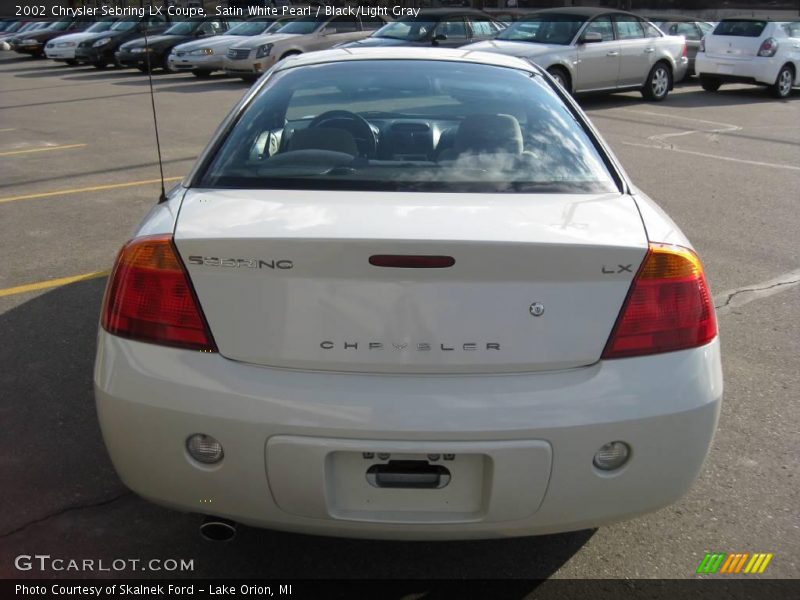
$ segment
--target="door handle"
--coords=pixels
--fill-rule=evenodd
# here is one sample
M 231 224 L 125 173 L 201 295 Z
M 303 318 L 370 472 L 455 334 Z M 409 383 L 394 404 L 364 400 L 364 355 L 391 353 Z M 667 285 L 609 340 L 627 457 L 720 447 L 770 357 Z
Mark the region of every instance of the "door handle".
M 619 51 L 611 51 L 607 53 L 607 56 L 617 56 L 619 55 Z
M 646 53 L 652 53 L 656 50 L 653 48 L 647 48 L 643 51 Z

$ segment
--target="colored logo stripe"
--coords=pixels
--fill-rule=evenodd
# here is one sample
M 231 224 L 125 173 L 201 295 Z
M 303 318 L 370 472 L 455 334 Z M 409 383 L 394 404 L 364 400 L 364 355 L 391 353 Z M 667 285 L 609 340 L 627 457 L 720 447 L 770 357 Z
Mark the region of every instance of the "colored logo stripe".
M 773 556 L 773 553 L 757 553 L 759 554 L 754 554 L 744 571 L 744 573 L 763 573 Z
M 696 573 L 716 573 L 722 564 L 726 556 L 726 553 L 706 553 L 705 557 L 697 569 Z
M 722 574 L 734 574 L 742 572 L 748 574 L 752 574 L 763 573 L 774 555 L 771 553 L 734 553 L 730 554 L 724 553 L 706 553 L 696 571 L 699 574 L 713 574 L 718 572 Z

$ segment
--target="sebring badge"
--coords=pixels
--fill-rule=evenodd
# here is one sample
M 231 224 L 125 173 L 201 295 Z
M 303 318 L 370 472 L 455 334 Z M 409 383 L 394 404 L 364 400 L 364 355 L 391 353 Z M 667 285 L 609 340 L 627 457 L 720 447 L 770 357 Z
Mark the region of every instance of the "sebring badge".
M 533 302 L 529 308 L 530 314 L 537 317 L 543 315 L 545 308 L 543 304 L 539 302 Z
M 284 259 L 282 260 L 268 260 L 240 258 L 225 258 L 198 256 L 194 255 L 188 257 L 189 262 L 196 265 L 202 265 L 216 267 L 228 267 L 239 268 L 262 269 L 266 268 L 274 270 L 276 269 L 285 270 L 293 268 L 293 261 Z

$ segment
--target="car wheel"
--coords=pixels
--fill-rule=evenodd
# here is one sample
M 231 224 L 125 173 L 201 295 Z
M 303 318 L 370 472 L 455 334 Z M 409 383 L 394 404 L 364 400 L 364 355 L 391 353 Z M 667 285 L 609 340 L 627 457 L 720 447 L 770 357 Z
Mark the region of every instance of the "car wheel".
M 210 77 L 210 76 L 212 72 L 213 71 L 207 70 L 196 69 L 191 71 L 193 75 L 199 78 L 206 78 Z
M 571 92 L 570 78 L 567 72 L 563 68 L 559 67 L 551 67 L 548 72 L 566 91 Z
M 671 84 L 671 73 L 669 68 L 664 62 L 659 62 L 653 67 L 648 75 L 645 85 L 641 92 L 645 99 L 653 101 L 662 101 L 667 97 Z
M 706 91 L 713 92 L 717 91 L 720 87 L 722 83 L 719 79 L 709 77 L 705 76 L 700 76 L 700 82 L 702 89 Z
M 168 55 L 167 56 L 166 53 L 161 62 L 161 67 L 164 72 L 168 74 L 174 73 L 177 72 L 173 70 L 170 65 Z
M 103 61 L 96 61 L 98 62 L 93 62 L 92 65 L 93 66 L 97 69 L 104 69 L 107 67 L 107 63 Z
M 141 71 L 143 73 L 148 73 L 148 69 L 147 65 L 137 65 L 137 69 Z
M 793 69 L 788 65 L 784 65 L 780 70 L 777 76 L 775 83 L 770 87 L 770 91 L 773 96 L 780 99 L 787 98 L 791 93 L 794 82 L 795 75 Z
M 77 60 L 71 59 L 66 60 L 66 62 L 67 66 L 74 66 L 78 65 L 78 64 Z
M 247 83 L 251 83 L 255 82 L 258 78 L 258 76 L 256 75 L 241 75 L 240 78 L 243 81 Z

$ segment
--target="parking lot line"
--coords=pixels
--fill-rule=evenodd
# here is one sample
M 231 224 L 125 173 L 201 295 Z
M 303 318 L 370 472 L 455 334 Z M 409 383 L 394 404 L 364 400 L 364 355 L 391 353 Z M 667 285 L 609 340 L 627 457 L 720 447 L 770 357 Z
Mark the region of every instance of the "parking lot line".
M 725 161 L 740 163 L 749 165 L 797 171 L 800 171 L 800 166 L 796 166 L 787 164 L 763 162 L 719 155 L 679 148 L 660 145 L 644 144 L 622 141 L 621 144 L 634 147 L 654 149 L 681 153 Z
M 36 148 L 23 150 L 0 152 L 0 157 L 39 152 L 57 150 L 62 150 L 85 147 L 88 145 L 84 143 L 82 144 L 74 144 L 58 146 L 53 146 L 40 148 Z
M 80 188 L 76 188 L 31 194 L 4 197 L 0 197 L 0 204 L 16 201 L 36 199 L 56 196 L 99 191 L 159 183 L 161 179 L 150 179 L 123 183 L 95 186 Z M 183 176 L 163 178 L 165 182 L 177 181 L 183 179 Z
M 78 282 L 107 276 L 110 272 L 109 270 L 86 273 L 73 276 L 54 279 L 2 289 L 0 289 L 0 297 L 4 297 L 52 288 Z

